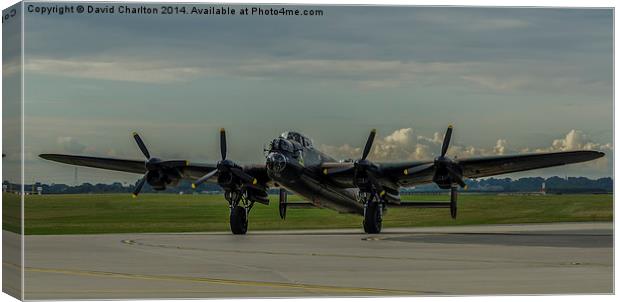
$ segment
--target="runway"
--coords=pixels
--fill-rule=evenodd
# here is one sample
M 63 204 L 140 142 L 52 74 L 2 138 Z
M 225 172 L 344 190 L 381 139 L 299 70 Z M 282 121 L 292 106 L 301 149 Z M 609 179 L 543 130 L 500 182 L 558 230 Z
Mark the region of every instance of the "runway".
M 25 299 L 171 298 L 260 297 L 303 296 L 375 296 L 505 294 L 612 293 L 613 283 L 613 223 L 561 223 L 555 224 L 537 224 L 387 229 L 380 235 L 367 235 L 358 230 L 300 231 L 280 231 L 250 232 L 245 236 L 234 236 L 227 233 L 132 234 L 40 236 L 25 236 Z

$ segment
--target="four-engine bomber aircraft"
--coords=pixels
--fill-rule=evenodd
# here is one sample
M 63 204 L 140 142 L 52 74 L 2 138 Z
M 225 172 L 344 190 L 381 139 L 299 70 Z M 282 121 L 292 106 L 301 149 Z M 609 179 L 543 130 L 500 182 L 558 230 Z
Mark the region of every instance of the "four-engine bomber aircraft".
M 582 162 L 604 157 L 604 153 L 595 151 L 573 151 L 473 158 L 456 160 L 446 157 L 452 133 L 452 126 L 449 126 L 444 137 L 440 155 L 432 161 L 413 161 L 394 163 L 380 163 L 367 160 L 377 131 L 371 131 L 360 158 L 356 160 L 339 161 L 314 148 L 310 139 L 296 132 L 286 132 L 269 143 L 266 151 L 266 164 L 248 165 L 239 165 L 227 158 L 226 134 L 223 128 L 220 133 L 221 160 L 216 164 L 196 164 L 183 160 L 162 160 L 152 156 L 138 134 L 134 132 L 133 137 L 147 161 L 53 154 L 40 154 L 41 158 L 68 164 L 141 174 L 144 175 L 136 185 L 133 196 L 137 196 L 146 182 L 156 190 L 163 190 L 167 187 L 177 185 L 181 179 L 193 180 L 193 188 L 207 181 L 215 182 L 222 188 L 230 209 L 230 226 L 233 234 L 246 234 L 248 224 L 248 214 L 256 202 L 267 205 L 269 201 L 268 188 L 279 187 L 280 217 L 284 220 L 287 208 L 296 204 L 287 202 L 287 192 L 294 192 L 308 199 L 310 205 L 332 209 L 342 213 L 356 213 L 364 216 L 363 226 L 366 233 L 377 233 L 381 231 L 383 213 L 387 207 L 409 206 L 414 207 L 441 207 L 450 208 L 451 217 L 456 219 L 458 187 L 466 188 L 464 178 L 474 178 Z M 420 202 L 400 203 L 399 188 L 432 182 L 451 192 L 449 202 Z

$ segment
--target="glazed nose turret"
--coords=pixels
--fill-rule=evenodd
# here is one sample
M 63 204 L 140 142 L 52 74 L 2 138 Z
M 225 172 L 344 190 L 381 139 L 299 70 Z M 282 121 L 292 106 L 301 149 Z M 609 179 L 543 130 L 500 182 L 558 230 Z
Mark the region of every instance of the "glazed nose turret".
M 272 152 L 270 153 L 269 153 L 266 160 L 267 160 L 267 164 L 266 166 L 269 172 L 274 173 L 274 174 L 283 172 L 286 168 L 287 162 L 287 158 L 282 153 L 278 152 Z

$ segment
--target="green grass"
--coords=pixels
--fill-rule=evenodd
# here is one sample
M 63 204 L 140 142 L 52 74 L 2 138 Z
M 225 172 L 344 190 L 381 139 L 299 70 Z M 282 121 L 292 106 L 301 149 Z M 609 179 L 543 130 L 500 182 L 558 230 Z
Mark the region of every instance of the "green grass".
M 172 232 L 225 231 L 229 230 L 228 218 L 229 212 L 226 202 L 221 195 L 194 195 L 144 194 L 133 200 L 128 194 L 58 195 L 26 196 L 25 207 L 25 234 L 78 234 L 144 232 Z M 461 194 L 459 201 L 459 217 L 456 221 L 450 218 L 448 209 L 429 209 L 395 208 L 389 209 L 384 220 L 384 227 L 524 223 L 587 221 L 611 221 L 613 217 L 613 195 L 554 195 L 536 196 L 514 195 L 477 195 Z M 269 206 L 257 204 L 250 214 L 250 231 L 257 230 L 342 228 L 361 228 L 362 217 L 354 215 L 343 215 L 327 209 L 289 209 L 286 221 L 280 220 L 276 201 Z M 3 199 L 4 220 L 2 228 L 15 232 L 19 231 L 19 200 L 16 195 L 4 194 Z M 447 195 L 403 196 L 407 200 L 447 200 Z M 292 196 L 292 201 L 297 200 L 297 196 Z

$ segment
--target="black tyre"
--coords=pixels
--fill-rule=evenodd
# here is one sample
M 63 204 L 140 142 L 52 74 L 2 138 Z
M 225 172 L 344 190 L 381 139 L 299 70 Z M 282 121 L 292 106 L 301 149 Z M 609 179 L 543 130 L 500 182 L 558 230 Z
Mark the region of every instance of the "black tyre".
M 230 216 L 230 227 L 233 234 L 246 234 L 248 225 L 247 213 L 245 208 L 241 206 L 237 206 L 232 209 Z
M 364 227 L 364 231 L 369 234 L 377 234 L 381 232 L 382 224 L 382 212 L 381 205 L 376 202 L 369 202 L 366 208 L 365 212 L 363 225 Z

